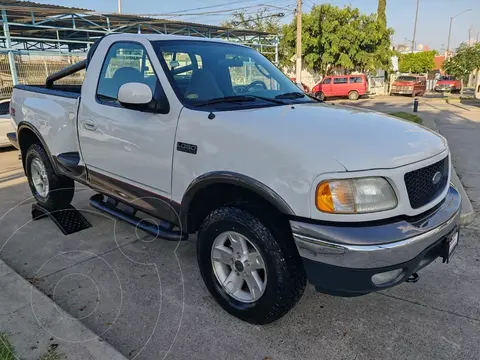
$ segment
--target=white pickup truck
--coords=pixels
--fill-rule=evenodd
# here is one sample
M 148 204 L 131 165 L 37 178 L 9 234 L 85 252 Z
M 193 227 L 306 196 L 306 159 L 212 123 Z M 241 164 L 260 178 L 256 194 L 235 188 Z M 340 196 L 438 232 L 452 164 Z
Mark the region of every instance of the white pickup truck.
M 358 296 L 418 279 L 416 272 L 438 258 L 447 262 L 458 242 L 460 195 L 450 184 L 450 160 L 448 144 L 443 137 L 416 124 L 373 112 L 325 104 L 304 94 L 280 71 L 259 53 L 247 47 L 213 40 L 178 36 L 114 34 L 104 37 L 92 47 L 86 60 L 51 76 L 43 86 L 15 86 L 11 103 L 11 115 L 17 125 L 15 141 L 21 152 L 25 171 L 31 190 L 40 205 L 53 210 L 67 206 L 73 200 L 75 180 L 99 192 L 90 202 L 96 207 L 168 240 L 181 240 L 190 234 L 197 234 L 197 254 L 200 271 L 206 286 L 218 303 L 228 312 L 250 323 L 264 324 L 278 319 L 295 305 L 303 293 L 307 280 L 320 292 L 341 296 Z M 56 85 L 54 81 L 85 68 L 87 72 L 82 87 Z M 163 220 L 158 226 L 144 217 Z

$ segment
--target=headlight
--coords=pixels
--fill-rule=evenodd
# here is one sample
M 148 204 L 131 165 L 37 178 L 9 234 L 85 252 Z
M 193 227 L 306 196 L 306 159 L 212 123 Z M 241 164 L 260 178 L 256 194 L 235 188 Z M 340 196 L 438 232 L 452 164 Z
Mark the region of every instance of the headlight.
M 392 209 L 397 206 L 397 199 L 393 189 L 386 179 L 379 177 L 372 177 L 368 178 L 347 179 L 335 180 L 326 180 L 320 183 L 317 187 L 315 200 L 317 209 L 323 212 L 329 213 L 348 214 L 377 212 Z

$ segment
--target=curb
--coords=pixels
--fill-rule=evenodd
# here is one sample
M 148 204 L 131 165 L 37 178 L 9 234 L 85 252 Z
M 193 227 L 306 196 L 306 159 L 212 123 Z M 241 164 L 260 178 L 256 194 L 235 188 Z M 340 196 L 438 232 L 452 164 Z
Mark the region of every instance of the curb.
M 461 196 L 462 200 L 462 205 L 460 219 L 460 225 L 464 226 L 468 225 L 473 222 L 474 218 L 474 212 L 473 207 L 469 198 L 454 168 L 452 163 L 451 172 L 451 181 L 459 192 Z M 419 114 L 423 121 L 423 125 L 436 132 L 439 133 L 438 129 L 432 116 L 425 114 Z
M 466 98 L 462 99 L 458 98 L 452 98 L 444 97 L 446 98 L 438 97 L 416 97 L 419 101 L 423 103 L 434 102 L 441 102 L 453 104 L 462 103 L 466 105 L 480 105 L 480 99 L 470 98 Z M 405 97 L 399 97 L 398 99 L 387 96 L 378 96 L 374 97 L 368 97 L 363 100 L 371 100 L 376 101 L 388 100 L 394 102 L 396 101 L 401 102 L 409 98 Z M 414 99 L 413 97 L 409 99 Z
M 127 360 L 127 358 L 98 336 L 77 319 L 63 310 L 52 300 L 31 284 L 0 259 L 0 315 L 0 327 L 4 333 L 10 334 L 9 339 L 15 348 L 16 356 L 23 359 L 36 359 L 47 352 L 50 347 L 56 348 L 59 354 L 64 354 L 70 360 L 100 359 L 109 360 Z M 60 339 L 62 337 L 72 340 Z

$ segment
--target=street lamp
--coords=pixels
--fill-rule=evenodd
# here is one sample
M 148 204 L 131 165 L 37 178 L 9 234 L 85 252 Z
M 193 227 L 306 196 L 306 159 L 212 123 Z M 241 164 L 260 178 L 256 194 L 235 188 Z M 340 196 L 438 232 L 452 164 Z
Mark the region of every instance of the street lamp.
M 447 51 L 446 57 L 448 57 L 450 50 L 450 45 L 451 31 L 453 19 L 467 12 L 472 10 L 473 9 L 468 9 L 466 10 L 461 12 L 454 16 L 450 18 L 449 32 L 448 34 Z

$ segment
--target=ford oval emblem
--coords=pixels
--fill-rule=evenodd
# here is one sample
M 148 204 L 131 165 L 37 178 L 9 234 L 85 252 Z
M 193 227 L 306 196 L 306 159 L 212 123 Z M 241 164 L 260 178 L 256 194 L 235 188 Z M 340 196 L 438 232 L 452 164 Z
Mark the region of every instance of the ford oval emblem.
M 434 175 L 432 179 L 433 186 L 434 185 L 436 185 L 442 180 L 443 176 L 438 170 Z

